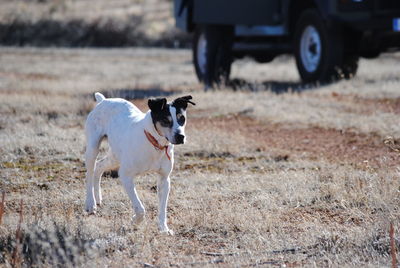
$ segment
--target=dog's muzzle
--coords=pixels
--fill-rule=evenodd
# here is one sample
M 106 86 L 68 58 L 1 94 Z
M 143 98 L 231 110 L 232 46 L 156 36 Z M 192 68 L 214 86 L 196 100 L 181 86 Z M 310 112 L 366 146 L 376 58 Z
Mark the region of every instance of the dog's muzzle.
M 185 140 L 185 136 L 181 134 L 175 134 L 175 144 L 184 144 Z

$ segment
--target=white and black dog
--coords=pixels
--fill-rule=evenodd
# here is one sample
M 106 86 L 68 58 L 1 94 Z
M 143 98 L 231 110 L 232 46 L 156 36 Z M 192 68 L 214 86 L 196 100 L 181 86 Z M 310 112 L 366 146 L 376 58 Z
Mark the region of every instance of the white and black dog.
M 174 158 L 174 144 L 181 144 L 185 143 L 186 110 L 189 103 L 195 105 L 191 100 L 192 96 L 186 96 L 175 99 L 171 104 L 165 98 L 149 99 L 148 104 L 150 110 L 146 113 L 141 112 L 135 105 L 123 99 L 117 98 L 106 98 L 100 93 L 95 93 L 97 105 L 89 114 L 85 126 L 87 146 L 86 144 L 85 162 L 87 171 L 86 176 L 86 188 L 87 194 L 85 208 L 90 213 L 94 213 L 97 205 L 101 205 L 102 200 L 100 184 L 102 172 L 118 168 L 119 177 L 132 203 L 135 213 L 133 217 L 135 223 L 141 222 L 145 214 L 145 209 L 137 194 L 133 178 L 143 172 L 154 171 L 160 174 L 157 185 L 159 204 L 159 228 L 161 232 L 173 233 L 167 226 L 166 216 L 167 204 L 170 187 L 170 180 L 169 176 L 173 168 Z M 101 141 L 107 136 L 110 149 L 103 159 L 96 161 Z

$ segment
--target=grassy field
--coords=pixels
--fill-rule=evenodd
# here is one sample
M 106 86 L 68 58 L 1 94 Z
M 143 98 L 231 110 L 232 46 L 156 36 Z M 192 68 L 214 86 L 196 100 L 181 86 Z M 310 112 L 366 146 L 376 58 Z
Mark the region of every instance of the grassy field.
M 0 266 L 10 267 L 13 261 L 28 266 L 51 266 L 55 265 L 115 267 L 126 266 L 153 267 L 260 266 L 374 267 L 390 265 L 389 226 L 393 222 L 397 247 L 400 228 L 400 184 L 397 152 L 385 145 L 385 141 L 395 149 L 400 135 L 400 54 L 386 55 L 375 61 L 362 61 L 358 76 L 352 80 L 321 86 L 300 85 L 293 60 L 284 56 L 267 65 L 259 65 L 247 60 L 233 64 L 232 76 L 241 86 L 235 90 L 228 88 L 204 93 L 194 77 L 189 50 L 137 49 L 42 49 L 1 47 L 0 53 L 0 190 L 5 193 L 6 205 L 0 228 Z M 188 144 L 176 147 L 176 162 L 172 177 L 172 189 L 168 210 L 169 225 L 175 232 L 174 236 L 160 235 L 157 229 L 156 178 L 152 173 L 136 178 L 139 194 L 148 212 L 145 221 L 135 228 L 131 223 L 132 211 L 129 200 L 118 179 L 107 176 L 102 181 L 104 204 L 95 216 L 84 213 L 84 124 L 86 116 L 95 104 L 92 94 L 97 91 L 127 98 L 145 112 L 148 96 L 165 94 L 170 99 L 183 94 L 191 94 L 197 104 L 188 111 Z M 15 243 L 20 214 L 23 214 L 21 243 Z M 19 245 L 19 257 L 13 257 L 14 248 Z M 24 207 L 20 212 L 21 199 Z
M 148 49 L 144 48 L 108 49 L 24 48 L 0 47 L 0 192 L 5 193 L 5 210 L 0 206 L 0 267 L 22 266 L 29 267 L 69 266 L 74 267 L 189 267 L 246 267 L 251 266 L 306 267 L 387 267 L 391 265 L 391 257 L 389 227 L 392 222 L 395 231 L 394 242 L 399 249 L 400 215 L 399 145 L 400 137 L 400 54 L 383 55 L 377 60 L 370 61 L 362 60 L 357 78 L 328 85 L 305 85 L 300 83 L 293 59 L 283 56 L 269 64 L 261 65 L 248 60 L 236 61 L 232 70 L 233 86 L 205 93 L 195 79 L 189 50 Z M 136 178 L 139 195 L 148 211 L 145 221 L 139 226 L 133 226 L 130 202 L 118 179 L 108 175 L 103 178 L 103 205 L 95 216 L 84 213 L 85 187 L 84 151 L 85 145 L 83 126 L 87 115 L 95 105 L 93 94 L 97 90 L 109 96 L 127 98 L 143 111 L 147 110 L 147 97 L 163 95 L 170 99 L 190 93 L 197 104 L 188 111 L 188 144 L 175 148 L 176 156 L 168 213 L 169 227 L 176 231 L 174 236 L 160 235 L 157 229 L 156 178 L 152 173 Z M 178 46 L 185 45 L 188 39 L 173 28 L 171 1 L 163 0 L 74 1 L 62 0 L 51 1 L 45 0 L 25 1 L 5 0 L 0 2 L 0 40 L 1 44 L 48 46 L 118 46 L 137 45 Z M 102 154 L 108 146 L 103 144 Z

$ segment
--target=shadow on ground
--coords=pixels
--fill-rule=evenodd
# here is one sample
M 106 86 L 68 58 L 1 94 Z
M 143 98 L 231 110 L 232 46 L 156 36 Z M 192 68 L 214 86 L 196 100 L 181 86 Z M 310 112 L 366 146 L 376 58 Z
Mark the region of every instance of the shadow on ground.
M 0 44 L 7 45 L 48 47 L 46 46 L 71 47 L 116 47 L 139 46 L 174 47 L 189 47 L 191 42 L 191 36 L 175 29 L 170 29 L 163 32 L 157 37 L 150 37 L 139 28 L 143 25 L 143 17 L 133 15 L 125 21 L 112 18 L 102 18 L 91 22 L 87 22 L 82 19 L 78 19 L 66 21 L 59 21 L 51 19 L 42 19 L 37 21 L 33 21 L 17 19 L 9 21 L 5 23 L 0 23 Z
M 173 90 L 169 90 L 169 91 L 161 89 L 162 88 L 128 88 L 124 89 L 113 89 L 101 91 L 101 92 L 105 97 L 110 98 L 121 98 L 129 100 L 138 99 L 145 99 L 153 97 L 166 97 L 175 94 L 181 93 L 181 91 Z M 94 98 L 94 94 L 90 94 L 90 96 Z
M 266 81 L 258 83 L 253 82 L 249 82 L 243 79 L 239 79 L 235 78 L 235 79 L 230 80 L 227 86 L 234 90 L 255 91 L 270 91 L 279 94 L 290 92 L 300 92 L 315 89 L 324 86 L 328 85 L 328 83 L 309 83 L 297 82 L 275 81 Z

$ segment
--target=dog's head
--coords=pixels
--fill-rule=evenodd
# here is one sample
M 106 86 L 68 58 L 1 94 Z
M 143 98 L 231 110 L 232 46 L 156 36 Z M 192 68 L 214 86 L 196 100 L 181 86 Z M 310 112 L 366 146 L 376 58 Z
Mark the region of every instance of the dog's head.
M 176 99 L 171 103 L 167 103 L 167 100 L 164 98 L 148 99 L 148 105 L 150 109 L 153 122 L 157 131 L 169 141 L 173 144 L 185 144 L 185 131 L 184 133 L 186 122 L 186 110 L 189 103 L 195 105 L 191 100 L 193 96 L 185 96 Z

